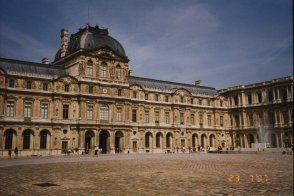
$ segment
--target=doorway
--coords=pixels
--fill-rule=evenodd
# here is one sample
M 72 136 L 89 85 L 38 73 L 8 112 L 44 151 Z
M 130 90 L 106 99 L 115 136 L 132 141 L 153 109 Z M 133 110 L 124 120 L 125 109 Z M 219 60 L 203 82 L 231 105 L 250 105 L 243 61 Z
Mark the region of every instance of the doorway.
M 115 134 L 115 153 L 121 153 L 122 151 L 122 145 L 123 133 L 121 131 L 117 131 Z
M 104 130 L 102 130 L 99 135 L 99 149 L 103 150 L 100 152 L 102 153 L 108 153 L 109 149 L 109 135 L 108 131 Z
M 137 141 L 133 141 L 133 152 L 137 152 Z
M 68 142 L 66 141 L 62 141 L 62 153 L 66 154 L 68 150 Z

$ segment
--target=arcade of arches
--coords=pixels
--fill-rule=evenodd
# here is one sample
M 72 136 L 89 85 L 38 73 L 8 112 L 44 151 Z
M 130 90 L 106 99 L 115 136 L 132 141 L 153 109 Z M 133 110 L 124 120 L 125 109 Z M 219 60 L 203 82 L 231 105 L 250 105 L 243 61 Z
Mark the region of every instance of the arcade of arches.
M 136 153 L 149 152 L 156 153 L 175 152 L 177 148 L 190 148 L 198 150 L 198 146 L 204 149 L 208 147 L 216 147 L 220 146 L 224 148 L 236 147 L 247 148 L 252 148 L 252 143 L 256 143 L 260 141 L 258 135 L 253 133 L 245 134 L 240 133 L 234 134 L 218 132 L 214 133 L 200 132 L 162 131 L 157 131 L 153 130 L 147 131 L 143 130 L 137 131 L 115 130 L 109 130 L 105 129 L 101 130 L 95 130 L 89 129 L 79 133 L 74 132 L 70 134 L 68 130 L 63 130 L 61 134 L 60 139 L 51 137 L 52 130 L 46 129 L 38 131 L 31 129 L 25 129 L 21 131 L 12 128 L 5 130 L 2 141 L 5 149 L 13 149 L 17 146 L 21 146 L 20 150 L 23 156 L 30 155 L 32 149 L 38 150 L 38 154 L 58 154 L 58 149 L 54 150 L 54 146 L 61 145 L 60 153 L 66 153 L 68 149 L 77 150 L 76 152 L 85 153 L 91 153 L 95 146 L 99 148 L 101 153 Z M 273 147 L 279 147 L 290 141 L 288 133 L 281 135 L 270 133 L 266 136 L 271 143 Z

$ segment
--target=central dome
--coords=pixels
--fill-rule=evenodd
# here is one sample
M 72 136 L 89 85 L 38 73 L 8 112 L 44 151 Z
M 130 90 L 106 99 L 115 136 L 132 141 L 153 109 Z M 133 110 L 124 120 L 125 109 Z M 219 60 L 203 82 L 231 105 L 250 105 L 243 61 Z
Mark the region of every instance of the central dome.
M 117 40 L 110 36 L 109 37 L 108 30 L 106 29 L 100 29 L 97 25 L 94 27 L 88 25 L 84 28 L 80 28 L 78 32 L 70 36 L 70 40 L 67 48 L 66 55 L 72 54 L 81 49 L 86 50 L 105 48 L 107 48 L 111 50 L 118 55 L 124 58 L 127 58 L 125 51 L 123 47 Z M 60 55 L 61 51 L 59 50 L 56 55 L 55 60 L 61 59 Z

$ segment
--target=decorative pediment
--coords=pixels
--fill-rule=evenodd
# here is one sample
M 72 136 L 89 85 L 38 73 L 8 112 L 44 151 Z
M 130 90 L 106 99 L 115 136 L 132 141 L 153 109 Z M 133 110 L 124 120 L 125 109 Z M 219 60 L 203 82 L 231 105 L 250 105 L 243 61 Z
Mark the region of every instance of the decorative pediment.
M 188 90 L 181 88 L 179 89 L 174 89 L 174 93 L 175 95 L 184 96 L 191 95 L 191 91 L 190 93 Z
M 102 60 L 112 60 L 123 61 L 125 60 L 121 57 L 117 55 L 113 52 L 109 50 L 105 49 L 101 49 L 97 51 L 90 52 L 90 55 L 93 56 L 97 57 Z
M 78 82 L 77 79 L 71 76 L 62 76 L 57 79 L 58 82 L 62 82 L 68 84 L 76 84 Z

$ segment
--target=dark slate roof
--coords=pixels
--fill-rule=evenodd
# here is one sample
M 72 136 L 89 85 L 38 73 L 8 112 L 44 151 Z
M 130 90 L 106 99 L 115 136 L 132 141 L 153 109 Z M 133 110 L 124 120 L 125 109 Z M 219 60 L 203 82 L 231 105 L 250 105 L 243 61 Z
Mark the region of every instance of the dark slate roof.
M 65 70 L 61 67 L 57 67 L 57 66 L 43 64 L 31 62 L 22 61 L 9 59 L 0 58 L 0 68 L 1 68 L 11 75 L 16 75 L 41 78 L 47 79 L 51 79 L 59 77 L 64 75 L 68 75 Z
M 129 79 L 129 84 L 132 85 L 139 85 L 143 88 L 152 89 L 156 89 L 166 91 L 174 91 L 178 89 L 185 89 L 189 91 L 190 93 L 200 95 L 215 96 L 219 94 L 215 88 L 201 86 L 199 87 L 195 87 L 197 86 L 191 84 L 187 84 L 172 82 L 158 80 L 145 78 L 138 77 L 134 76 L 130 76 Z
M 101 29 L 97 26 L 93 27 L 89 25 L 88 24 L 85 28 L 81 28 L 77 33 L 71 35 L 67 50 L 67 55 L 71 54 L 81 49 L 88 50 L 93 49 L 97 49 L 106 47 L 117 53 L 123 57 L 126 57 L 125 51 L 123 47 L 117 40 L 110 36 L 109 37 L 108 30 L 106 29 Z M 55 61 L 59 60 L 60 58 L 60 49 L 55 56 Z

